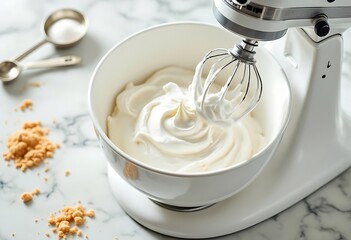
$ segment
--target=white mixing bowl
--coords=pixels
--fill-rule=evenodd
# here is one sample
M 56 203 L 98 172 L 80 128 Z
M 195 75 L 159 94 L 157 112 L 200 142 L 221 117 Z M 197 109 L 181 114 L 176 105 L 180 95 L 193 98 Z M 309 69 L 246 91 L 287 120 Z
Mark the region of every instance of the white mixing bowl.
M 115 46 L 105 55 L 96 68 L 91 80 L 89 91 L 89 104 L 91 117 L 99 140 L 110 165 L 123 179 L 152 199 L 165 204 L 182 207 L 193 207 L 209 205 L 227 198 L 240 191 L 255 179 L 272 157 L 281 139 L 289 117 L 291 97 L 288 81 L 279 65 L 268 52 L 263 49 L 257 49 L 257 64 L 263 80 L 263 93 L 261 101 L 253 113 L 262 126 L 267 142 L 263 149 L 246 162 L 221 170 L 204 173 L 174 173 L 153 168 L 134 158 L 125 153 L 108 138 L 106 130 L 107 123 L 107 117 L 112 111 L 115 104 L 116 95 L 123 89 L 128 82 L 140 82 L 155 71 L 161 68 L 172 65 L 193 69 L 196 65 L 209 50 L 219 47 L 231 48 L 234 44 L 240 41 L 239 37 L 221 28 L 211 25 L 196 23 L 173 23 L 154 27 L 135 34 Z

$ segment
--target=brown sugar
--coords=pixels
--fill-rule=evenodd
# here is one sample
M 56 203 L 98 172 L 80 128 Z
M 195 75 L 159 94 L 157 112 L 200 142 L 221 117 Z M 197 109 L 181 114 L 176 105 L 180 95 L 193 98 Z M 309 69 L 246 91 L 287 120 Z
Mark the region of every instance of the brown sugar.
M 19 105 L 20 110 L 25 111 L 27 109 L 32 110 L 33 104 L 31 99 L 27 99 L 23 101 L 20 106 Z
M 26 192 L 22 193 L 20 197 L 24 203 L 26 203 L 32 200 L 33 198 L 33 196 L 37 195 L 41 192 L 40 191 L 37 187 L 34 191 L 30 192 Z
M 73 207 L 65 207 L 60 210 L 58 216 L 51 214 L 48 220 L 48 224 L 52 226 L 52 232 L 57 233 L 58 239 L 64 238 L 65 239 L 70 235 L 75 236 L 73 235 L 81 236 L 83 232 L 77 228 L 85 223 L 85 218 L 86 216 L 91 218 L 95 216 L 95 212 L 91 209 L 86 211 L 82 204 L 78 204 L 77 206 Z
M 90 209 L 84 214 L 89 217 L 94 217 L 95 215 L 95 213 L 93 209 Z
M 27 170 L 27 168 L 32 168 L 37 166 L 47 158 L 51 158 L 54 152 L 59 146 L 58 144 L 54 144 L 45 137 L 48 135 L 48 130 L 42 127 L 40 122 L 38 121 L 36 122 L 28 122 L 24 123 L 21 129 L 10 136 L 7 142 L 8 151 L 3 154 L 3 158 L 8 161 L 13 160 L 16 168 L 20 168 L 23 172 Z
M 34 188 L 36 189 L 32 192 L 30 193 L 33 195 L 38 195 L 40 192 L 39 188 Z
M 32 194 L 28 192 L 23 192 L 25 193 L 22 193 L 20 197 L 24 203 L 26 203 L 32 200 Z
M 74 217 L 74 221 L 77 226 L 81 226 L 84 222 L 84 219 L 81 217 Z

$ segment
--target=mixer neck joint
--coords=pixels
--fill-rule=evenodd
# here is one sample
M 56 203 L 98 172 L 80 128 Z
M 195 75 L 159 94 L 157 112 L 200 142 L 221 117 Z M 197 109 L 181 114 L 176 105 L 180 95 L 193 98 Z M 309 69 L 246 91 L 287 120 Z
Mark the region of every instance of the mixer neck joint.
M 254 48 L 258 46 L 258 42 L 255 40 L 247 39 L 245 39 L 241 41 L 240 44 L 236 44 L 230 51 L 230 52 L 234 57 L 247 64 L 254 64 L 257 62 L 256 61 L 254 57 L 255 53 Z

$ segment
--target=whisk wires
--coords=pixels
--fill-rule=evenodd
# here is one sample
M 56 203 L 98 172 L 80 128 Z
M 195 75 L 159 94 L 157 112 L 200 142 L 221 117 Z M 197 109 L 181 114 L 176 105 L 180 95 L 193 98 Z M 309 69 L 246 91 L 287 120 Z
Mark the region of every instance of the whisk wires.
M 193 88 L 195 104 L 199 113 L 206 119 L 211 122 L 227 125 L 238 120 L 247 114 L 256 106 L 260 99 L 262 94 L 262 80 L 255 62 L 253 49 L 257 46 L 257 42 L 248 40 L 244 40 L 238 45 L 231 49 L 226 49 L 220 48 L 212 50 L 205 55 L 201 62 L 197 65 L 193 81 Z M 207 69 L 209 69 L 206 77 L 202 78 Z

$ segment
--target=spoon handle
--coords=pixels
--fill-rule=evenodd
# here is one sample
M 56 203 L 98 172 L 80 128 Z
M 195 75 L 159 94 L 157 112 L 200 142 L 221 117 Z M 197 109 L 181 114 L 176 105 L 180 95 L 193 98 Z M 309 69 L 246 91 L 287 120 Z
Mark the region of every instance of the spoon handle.
M 64 66 L 68 66 L 75 65 L 81 62 L 81 58 L 77 56 L 66 56 L 62 57 L 55 58 L 49 59 L 47 59 L 39 61 L 24 63 L 21 64 L 21 68 L 24 70 L 27 69 L 42 68 L 59 67 Z
M 37 49 L 49 41 L 46 38 L 42 40 L 34 45 L 30 48 L 25 51 L 12 59 L 14 61 L 19 61 L 21 60 Z

